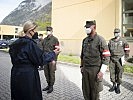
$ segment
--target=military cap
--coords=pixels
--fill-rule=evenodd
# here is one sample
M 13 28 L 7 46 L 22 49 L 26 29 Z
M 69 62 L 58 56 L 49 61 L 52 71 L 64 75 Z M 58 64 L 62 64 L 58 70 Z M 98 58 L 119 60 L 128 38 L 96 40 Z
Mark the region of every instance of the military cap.
M 48 31 L 52 31 L 54 29 L 51 27 L 46 27 L 47 32 Z
M 43 34 L 39 34 L 39 36 L 43 36 Z
M 120 33 L 120 29 L 119 28 L 115 28 L 114 31 L 114 33 Z
M 96 25 L 96 21 L 94 20 L 92 21 L 86 21 L 86 25 L 83 27 L 89 27 L 93 25 Z

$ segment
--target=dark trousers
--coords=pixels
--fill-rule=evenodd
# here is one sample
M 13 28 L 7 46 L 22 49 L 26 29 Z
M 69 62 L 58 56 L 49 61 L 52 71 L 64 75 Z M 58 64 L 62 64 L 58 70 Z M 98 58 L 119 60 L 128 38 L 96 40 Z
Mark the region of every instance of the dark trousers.
M 97 75 L 100 69 L 99 67 L 89 67 L 85 66 L 87 67 L 83 67 L 82 78 L 82 89 L 84 97 L 85 100 L 99 100 L 99 92 L 103 90 L 102 79 L 101 80 L 97 79 Z
M 55 77 L 56 65 L 56 61 L 52 62 L 48 63 L 50 64 L 44 65 L 44 72 L 46 79 L 46 80 L 49 86 L 50 84 L 51 86 L 54 85 L 55 81 Z

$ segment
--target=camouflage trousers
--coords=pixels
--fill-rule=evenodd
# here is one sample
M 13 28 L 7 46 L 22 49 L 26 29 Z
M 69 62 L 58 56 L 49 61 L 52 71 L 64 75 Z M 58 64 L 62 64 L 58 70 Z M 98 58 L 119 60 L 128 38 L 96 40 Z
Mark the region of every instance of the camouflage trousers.
M 124 70 L 120 60 L 121 60 L 120 58 L 119 60 L 115 60 L 114 62 L 114 60 L 110 60 L 109 68 L 110 72 L 110 76 L 111 82 L 121 84 L 122 82 L 122 75 Z

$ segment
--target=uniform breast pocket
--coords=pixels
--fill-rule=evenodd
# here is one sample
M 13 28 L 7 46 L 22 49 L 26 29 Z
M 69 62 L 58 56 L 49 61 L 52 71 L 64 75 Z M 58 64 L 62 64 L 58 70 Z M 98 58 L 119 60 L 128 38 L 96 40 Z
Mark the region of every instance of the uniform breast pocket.
M 111 44 L 110 48 L 111 52 L 113 50 L 115 50 L 115 44 Z
M 83 51 L 84 53 L 87 49 L 87 44 L 89 43 L 84 43 L 83 46 Z
M 90 46 L 90 54 L 93 56 L 99 56 L 100 54 L 99 49 L 99 45 L 94 44 Z
M 118 50 L 120 47 L 120 50 L 123 46 L 122 41 L 119 41 L 118 45 L 117 46 Z

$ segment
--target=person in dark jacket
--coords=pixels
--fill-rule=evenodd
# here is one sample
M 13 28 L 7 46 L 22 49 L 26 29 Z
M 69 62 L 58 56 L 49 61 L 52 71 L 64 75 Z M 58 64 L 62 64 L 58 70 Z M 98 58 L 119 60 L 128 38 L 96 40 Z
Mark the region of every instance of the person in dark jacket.
M 43 34 L 39 34 L 38 36 L 38 40 L 37 44 L 42 51 L 43 49 L 43 44 L 42 46 L 43 42 Z M 39 71 L 44 70 L 44 66 L 39 66 L 38 70 L 41 70 Z
M 42 47 L 43 39 L 43 34 L 39 34 L 38 36 L 38 32 L 35 32 L 34 36 L 32 38 L 37 44 L 38 47 L 42 50 L 43 50 L 43 45 Z M 43 70 L 44 69 L 43 66 L 39 66 L 38 70 Z
M 43 44 L 42 46 L 43 43 L 43 39 L 44 41 L 43 36 L 43 34 L 39 34 L 38 37 L 38 45 L 41 50 L 43 50 Z
M 40 80 L 38 69 L 38 66 L 40 66 L 48 63 L 54 60 L 55 57 L 60 51 L 56 49 L 46 54 L 40 49 L 32 38 L 34 35 L 35 34 L 35 30 L 37 26 L 34 22 L 28 21 L 24 24 L 23 29 L 25 36 L 21 37 L 10 45 L 9 53 L 11 58 L 11 61 L 13 66 L 11 70 L 11 100 L 43 100 L 42 96 Z

